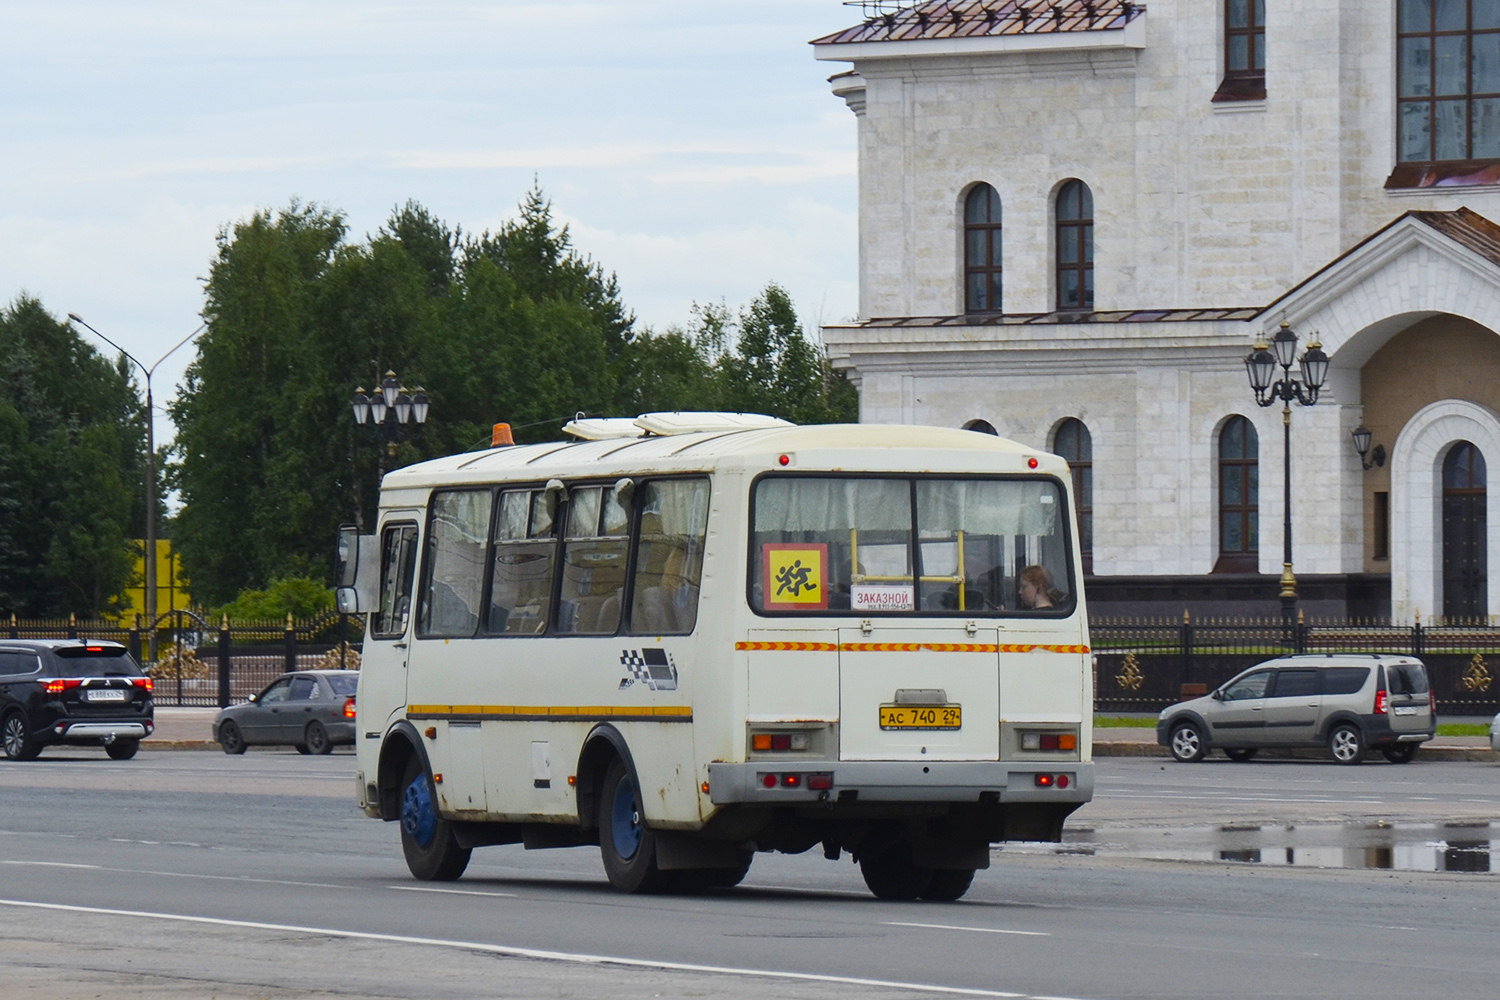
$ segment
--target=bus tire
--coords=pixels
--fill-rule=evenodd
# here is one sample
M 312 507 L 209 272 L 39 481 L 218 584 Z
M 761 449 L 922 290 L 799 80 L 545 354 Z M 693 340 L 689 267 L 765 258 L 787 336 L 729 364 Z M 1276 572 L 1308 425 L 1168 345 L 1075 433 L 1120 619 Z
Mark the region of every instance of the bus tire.
M 612 888 L 625 893 L 650 893 L 662 891 L 670 887 L 672 880 L 656 866 L 656 834 L 644 823 L 638 782 L 630 768 L 617 757 L 609 764 L 601 790 L 599 805 L 599 838 L 603 865 Z
M 933 880 L 935 870 L 913 863 L 910 843 L 899 842 L 879 853 L 862 855 L 859 859 L 861 873 L 872 894 L 881 899 L 906 901 L 915 899 L 925 894 Z
M 423 881 L 451 881 L 460 878 L 470 859 L 472 849 L 460 847 L 456 839 L 453 824 L 438 815 L 433 782 L 419 759 L 414 756 L 407 762 L 402 782 L 400 826 L 402 849 L 409 869 L 413 876 Z
M 930 901 L 957 901 L 969 890 L 976 873 L 975 869 L 938 869 L 933 872 L 932 880 L 926 889 L 920 893 L 921 898 Z

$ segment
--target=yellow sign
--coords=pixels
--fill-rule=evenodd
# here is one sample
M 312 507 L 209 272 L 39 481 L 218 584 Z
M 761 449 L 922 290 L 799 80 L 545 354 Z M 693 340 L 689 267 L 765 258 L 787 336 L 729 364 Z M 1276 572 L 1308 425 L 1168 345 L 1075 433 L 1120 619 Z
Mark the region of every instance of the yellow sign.
M 180 557 L 173 551 L 170 539 L 156 539 L 157 554 L 157 595 L 156 608 L 158 616 L 169 611 L 191 609 L 191 599 L 183 582 Z M 127 589 L 123 595 L 123 606 L 119 616 L 120 622 L 127 625 L 133 622 L 134 614 L 145 614 L 145 596 L 144 583 L 145 575 L 144 556 L 136 556 L 134 568 L 135 585 Z M 141 552 L 144 553 L 145 541 L 136 540 Z
M 768 543 L 763 546 L 764 609 L 769 610 L 803 610 L 826 609 L 828 605 L 827 584 L 827 545 L 819 543 Z

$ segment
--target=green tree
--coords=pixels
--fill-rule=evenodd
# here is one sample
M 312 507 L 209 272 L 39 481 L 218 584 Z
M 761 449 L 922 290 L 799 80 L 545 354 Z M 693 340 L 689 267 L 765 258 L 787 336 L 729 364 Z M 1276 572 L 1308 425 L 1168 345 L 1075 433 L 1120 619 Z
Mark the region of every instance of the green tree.
M 242 591 L 232 602 L 213 610 L 211 618 L 228 615 L 231 622 L 282 620 L 289 613 L 298 619 L 308 619 L 332 610 L 334 606 L 334 592 L 321 581 L 305 577 L 273 579 L 265 589 Z
M 112 364 L 68 326 L 57 322 L 36 299 L 22 297 L 0 313 L 0 608 L 27 616 L 112 611 L 130 580 L 135 553 L 129 539 L 138 537 L 144 521 L 144 408 L 123 358 Z

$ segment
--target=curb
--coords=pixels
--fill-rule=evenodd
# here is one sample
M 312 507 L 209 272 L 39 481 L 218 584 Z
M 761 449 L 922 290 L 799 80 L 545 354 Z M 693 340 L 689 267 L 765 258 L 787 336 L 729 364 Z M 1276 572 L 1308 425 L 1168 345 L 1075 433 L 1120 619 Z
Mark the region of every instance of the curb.
M 1094 742 L 1093 757 L 1151 757 L 1170 758 L 1170 752 L 1166 747 L 1153 743 L 1129 741 Z M 1492 750 L 1485 748 L 1435 746 L 1423 744 L 1417 758 L 1425 760 L 1494 762 L 1500 759 Z M 1277 754 L 1314 759 L 1324 759 L 1328 754 L 1319 750 L 1300 749 L 1281 752 Z

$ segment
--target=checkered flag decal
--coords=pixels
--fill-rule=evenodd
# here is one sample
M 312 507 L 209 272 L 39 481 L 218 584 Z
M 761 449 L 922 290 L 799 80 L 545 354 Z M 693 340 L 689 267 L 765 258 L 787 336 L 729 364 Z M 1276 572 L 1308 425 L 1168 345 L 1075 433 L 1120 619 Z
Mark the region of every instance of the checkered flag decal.
M 677 676 L 675 668 L 664 650 L 656 648 L 649 648 L 644 650 L 622 650 L 620 661 L 626 673 L 619 685 L 621 690 L 639 681 L 653 691 L 677 689 Z

